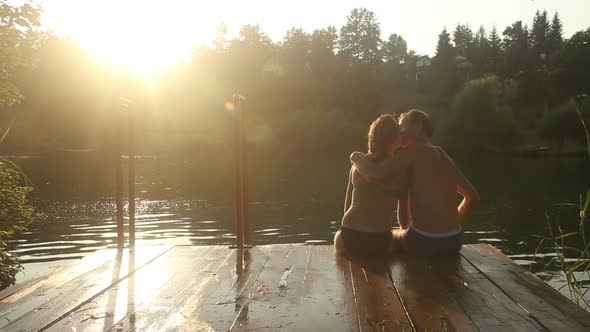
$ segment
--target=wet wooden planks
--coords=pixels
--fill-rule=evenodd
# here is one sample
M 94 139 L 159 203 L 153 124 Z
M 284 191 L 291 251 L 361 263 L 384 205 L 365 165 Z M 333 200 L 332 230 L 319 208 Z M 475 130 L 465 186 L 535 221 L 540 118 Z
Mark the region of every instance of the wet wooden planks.
M 83 260 L 0 293 L 0 330 L 5 331 L 148 331 L 477 331 L 534 331 L 589 330 L 590 315 L 534 276 L 516 265 L 495 248 L 487 245 L 466 245 L 459 256 L 434 259 L 420 258 L 408 255 L 397 255 L 389 259 L 350 259 L 334 254 L 332 246 L 270 245 L 241 250 L 218 246 L 141 247 L 131 251 L 102 250 Z
M 525 310 L 527 314 L 545 329 L 552 331 L 590 331 L 590 314 L 584 310 L 528 271 L 520 267 L 494 247 L 486 244 L 466 245 L 462 251 L 462 256 L 477 270 L 496 286 L 501 289 L 505 296 Z

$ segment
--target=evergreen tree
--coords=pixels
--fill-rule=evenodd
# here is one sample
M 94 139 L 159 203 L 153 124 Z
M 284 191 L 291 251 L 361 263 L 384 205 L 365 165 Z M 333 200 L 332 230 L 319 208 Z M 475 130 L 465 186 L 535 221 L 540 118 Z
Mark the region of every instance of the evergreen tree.
M 554 52 L 561 49 L 563 42 L 563 27 L 561 21 L 557 12 L 556 12 L 553 17 L 549 31 L 548 36 L 548 47 L 550 52 Z
M 454 52 L 453 45 L 452 47 L 450 35 L 445 27 L 442 32 L 439 34 L 437 44 L 435 57 L 434 58 L 435 62 L 440 60 L 444 58 L 453 58 Z
M 533 24 L 530 33 L 532 47 L 536 50 L 537 53 L 546 52 L 548 49 L 548 37 L 550 30 L 550 23 L 549 23 L 547 11 L 544 11 L 541 13 L 537 11 L 533 20 Z
M 495 26 L 494 26 L 491 31 L 489 37 L 489 52 L 491 56 L 495 57 L 499 56 L 501 52 L 502 42 Z
M 434 73 L 433 80 L 433 84 L 441 95 L 449 96 L 455 93 L 460 83 L 458 79 L 455 61 L 455 50 L 451 42 L 450 34 L 447 31 L 445 27 L 439 35 L 437 45 L 436 54 L 433 60 L 433 69 Z
M 453 33 L 453 40 L 458 53 L 464 56 L 467 56 L 469 52 L 473 45 L 474 39 L 473 32 L 467 24 L 463 25 L 459 23 Z
M 527 26 L 522 24 L 522 21 L 517 21 L 505 29 L 503 33 L 504 37 L 503 41 L 503 45 L 506 55 L 506 74 L 512 76 L 516 76 L 527 67 L 531 66 L 531 58 L 529 50 L 529 34 Z

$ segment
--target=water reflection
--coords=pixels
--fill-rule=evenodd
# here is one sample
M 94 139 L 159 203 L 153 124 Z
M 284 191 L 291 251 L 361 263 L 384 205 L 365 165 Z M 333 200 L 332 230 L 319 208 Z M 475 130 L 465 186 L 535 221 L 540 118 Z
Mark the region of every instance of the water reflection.
M 554 203 L 578 203 L 578 194 L 590 187 L 589 160 L 569 158 L 524 159 L 495 157 L 474 161 L 456 160 L 481 193 L 483 204 L 465 223 L 465 241 L 469 243 L 484 242 L 493 244 L 525 265 L 531 262 L 541 235 L 547 234 L 545 212 Z M 114 191 L 114 171 L 111 161 L 96 157 L 71 157 L 59 159 L 42 158 L 18 160 L 38 189 L 35 203 L 39 215 L 28 231 L 10 242 L 10 246 L 25 264 L 79 258 L 90 252 L 116 244 L 115 206 L 111 196 Z M 234 238 L 233 166 L 223 154 L 209 156 L 206 164 L 196 156 L 141 157 L 137 162 L 137 207 L 136 224 L 138 245 L 151 244 L 231 244 Z M 331 243 L 342 214 L 342 203 L 349 165 L 346 155 L 314 157 L 313 163 L 291 158 L 274 158 L 270 161 L 253 153 L 249 164 L 250 212 L 254 244 L 285 243 Z M 576 227 L 578 220 L 576 208 L 561 207 L 563 228 Z M 539 253 L 549 255 L 551 251 L 544 249 Z
M 236 291 L 234 308 L 236 318 L 229 329 L 230 331 L 236 328 L 247 326 L 248 320 L 248 313 L 249 309 L 248 305 L 249 301 L 248 296 L 248 292 L 243 292 L 250 275 L 251 262 L 251 255 L 248 249 L 238 249 L 236 257 L 236 275 L 237 277 L 235 291 Z

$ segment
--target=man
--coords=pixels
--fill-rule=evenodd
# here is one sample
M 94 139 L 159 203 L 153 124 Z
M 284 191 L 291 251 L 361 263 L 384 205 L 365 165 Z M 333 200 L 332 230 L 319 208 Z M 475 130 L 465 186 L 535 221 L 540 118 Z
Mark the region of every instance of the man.
M 355 152 L 351 155 L 351 160 L 362 176 L 374 183 L 395 174 L 409 170 L 410 176 L 409 199 L 400 203 L 409 205 L 410 214 L 399 217 L 407 220 L 399 220 L 400 226 L 409 225 L 409 227 L 394 231 L 394 241 L 398 247 L 424 255 L 444 255 L 458 252 L 462 244 L 462 224 L 465 218 L 479 203 L 479 194 L 442 148 L 435 146 L 430 142 L 433 133 L 433 129 L 430 119 L 426 113 L 414 109 L 401 115 L 400 120 L 404 147 L 394 156 L 378 164 L 366 159 L 363 153 Z M 457 193 L 464 197 L 457 206 Z

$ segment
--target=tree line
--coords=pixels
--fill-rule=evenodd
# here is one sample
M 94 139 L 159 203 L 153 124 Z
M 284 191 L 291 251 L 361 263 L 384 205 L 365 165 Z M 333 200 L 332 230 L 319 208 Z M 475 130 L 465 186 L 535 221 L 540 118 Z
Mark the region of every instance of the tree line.
M 563 36 L 563 25 L 558 13 L 537 12 L 530 25 L 520 20 L 502 29 L 479 27 L 475 30 L 467 24 L 458 24 L 452 29 L 443 28 L 438 37 L 435 54 L 431 58 L 408 49 L 405 39 L 396 33 L 383 39 L 380 24 L 375 13 L 365 8 L 354 8 L 341 28 L 330 26 L 308 32 L 296 27 L 289 29 L 280 41 L 274 42 L 256 25 L 244 25 L 236 38 L 229 38 L 226 26 L 221 25 L 211 45 L 195 48 L 191 61 L 174 66 L 159 75 L 149 88 L 131 76 L 114 72 L 71 41 L 37 31 L 38 21 L 33 23 L 30 35 L 12 48 L 26 55 L 31 61 L 26 65 L 14 63 L 4 92 L 11 96 L 24 96 L 17 101 L 3 103 L 4 119 L 17 115 L 16 130 L 6 146 L 16 149 L 33 149 L 61 146 L 74 148 L 106 145 L 113 134 L 113 118 L 121 117 L 113 112 L 119 96 L 133 99 L 148 116 L 141 117 L 147 132 L 168 134 L 166 149 L 186 145 L 188 135 L 199 141 L 225 142 L 229 117 L 222 107 L 235 91 L 247 96 L 254 143 L 258 136 L 261 141 L 273 142 L 291 138 L 293 131 L 306 132 L 307 138 L 295 143 L 310 146 L 318 142 L 340 142 L 343 130 L 350 130 L 350 141 L 356 141 L 363 135 L 369 120 L 380 113 L 399 113 L 413 107 L 425 109 L 439 123 L 459 118 L 452 116 L 453 101 L 469 81 L 495 76 L 493 89 L 496 106 L 515 130 L 535 131 L 539 137 L 555 138 L 564 133 L 570 133 L 573 125 L 553 125 L 554 121 L 543 121 L 549 116 L 565 118 L 572 116 L 571 108 L 564 107 L 574 98 L 580 105 L 590 86 L 590 29 L 577 32 L 567 40 Z M 40 9 L 30 9 L 22 15 L 38 17 Z

